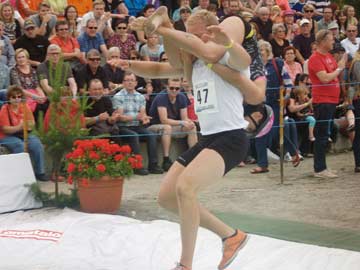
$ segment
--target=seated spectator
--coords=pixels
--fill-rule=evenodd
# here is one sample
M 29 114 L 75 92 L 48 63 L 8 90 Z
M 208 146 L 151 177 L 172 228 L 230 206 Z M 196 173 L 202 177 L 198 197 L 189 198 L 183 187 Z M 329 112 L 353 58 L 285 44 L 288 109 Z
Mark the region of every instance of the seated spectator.
M 117 6 L 118 7 L 114 10 L 113 10 L 111 14 L 112 20 L 111 25 L 113 30 L 117 28 L 115 27 L 118 23 L 120 21 L 124 21 L 128 22 L 130 17 L 129 15 L 129 11 L 124 2 L 121 1 Z
M 15 54 L 13 46 L 11 43 L 10 39 L 5 35 L 4 34 L 4 28 L 5 26 L 3 22 L 1 20 L 0 23 L 0 45 L 2 53 L 0 57 L 0 62 L 6 65 L 10 68 L 14 66 L 15 66 L 15 60 L 14 56 Z
M 36 26 L 31 19 L 27 19 L 24 23 L 24 34 L 15 42 L 14 47 L 15 50 L 21 48 L 25 49 L 29 54 L 29 61 L 32 66 L 36 67 L 45 61 L 47 48 L 50 44 L 47 38 L 36 34 Z
M 46 112 L 48 106 L 46 97 L 43 91 L 40 87 L 39 83 L 35 69 L 31 67 L 29 60 L 29 56 L 28 52 L 24 49 L 21 48 L 16 50 L 15 55 L 16 62 L 16 66 L 10 70 L 10 81 L 11 85 L 15 85 L 20 86 L 23 90 L 27 105 L 31 110 L 34 114 L 35 120 L 37 120 L 39 111 Z
M 70 64 L 71 68 L 76 72 L 86 61 L 83 54 L 80 51 L 80 47 L 78 42 L 76 38 L 72 37 L 71 33 L 69 31 L 69 25 L 67 21 L 61 20 L 57 22 L 55 27 L 56 31 L 56 35 L 51 38 L 50 42 L 57 45 L 61 48 L 63 59 Z
M 81 34 L 85 32 L 86 32 L 86 28 L 88 27 L 88 21 L 91 20 L 95 20 L 97 27 L 96 32 L 101 35 L 104 39 L 106 39 L 111 36 L 112 36 L 113 32 L 112 28 L 111 27 L 111 13 L 109 12 L 105 12 L 105 5 L 103 1 L 104 0 L 96 0 L 93 2 L 93 6 L 92 10 L 83 15 L 81 23 L 78 30 Z
M 189 101 L 189 104 L 187 108 L 187 112 L 189 119 L 193 121 L 196 124 L 197 130 L 200 130 L 199 121 L 198 123 L 198 118 L 195 112 L 195 99 L 193 94 L 193 90 L 191 86 L 185 78 L 182 78 L 181 82 L 181 86 L 184 93 L 187 97 Z
M 272 28 L 273 24 L 270 18 L 270 12 L 268 8 L 266 7 L 261 7 L 257 12 L 256 16 L 252 19 L 252 23 L 253 22 L 256 24 L 259 31 L 258 33 L 263 39 L 268 41 L 269 40 L 272 38 L 271 34 L 272 32 Z
M 298 60 L 303 63 L 303 61 L 307 60 L 311 55 L 311 44 L 316 41 L 315 40 L 315 36 L 311 33 L 311 22 L 307 19 L 302 19 L 299 24 L 300 26 L 300 34 L 295 37 L 293 41 L 293 46 L 298 50 L 300 54 L 303 59 L 304 60 L 300 59 Z
M 154 33 L 147 36 L 147 43 L 141 47 L 140 54 L 142 60 L 149 61 L 153 61 L 158 62 L 160 57 L 161 52 L 165 51 L 164 50 L 163 45 L 160 45 L 159 42 L 159 37 L 158 35 Z
M 297 19 L 301 19 L 303 16 L 303 9 L 306 3 L 306 0 L 298 0 L 292 7 L 291 9 L 295 12 L 295 17 L 296 21 Z
M 355 8 L 353 6 L 349 5 L 344 5 L 343 9 L 344 13 L 347 18 L 348 25 L 349 24 L 356 25 L 356 26 L 358 25 L 358 21 L 356 17 L 354 16 L 356 15 Z
M 309 4 L 305 4 L 303 10 L 303 16 L 297 20 L 297 24 L 298 22 L 299 26 L 302 19 L 307 19 L 310 23 L 310 32 L 313 36 L 318 30 L 317 23 L 315 19 L 314 20 L 315 14 L 315 9 L 313 5 Z
M 115 65 L 111 60 L 114 59 L 119 59 L 120 57 L 120 49 L 117 47 L 111 47 L 108 52 L 108 63 L 107 63 L 103 66 L 106 76 L 108 80 L 109 88 L 109 93 L 112 95 L 119 91 L 123 86 L 122 84 L 124 76 L 124 71 L 120 68 Z
M 274 5 L 271 9 L 270 13 L 270 17 L 272 21 L 274 24 L 283 23 L 283 19 L 280 7 L 278 5 Z
M 21 35 L 21 26 L 19 20 L 14 17 L 14 7 L 10 4 L 5 2 L 1 5 L 0 12 L 0 18 L 2 22 L 3 20 L 4 26 L 4 35 L 8 37 L 13 45 L 18 37 L 19 38 Z
M 115 27 L 115 31 L 114 35 L 107 40 L 107 44 L 108 48 L 115 47 L 121 48 L 120 49 L 120 55 L 121 59 L 130 59 L 130 52 L 131 50 L 135 50 L 136 46 L 136 39 L 134 35 L 130 33 L 128 33 L 128 24 L 126 20 L 119 20 L 117 25 Z
M 51 36 L 55 34 L 55 25 L 57 20 L 56 16 L 55 16 L 51 14 L 50 5 L 46 2 L 44 1 L 39 4 L 38 9 L 38 13 L 33 15 L 29 17 L 34 23 L 37 27 L 35 31 L 37 35 L 43 36 L 48 39 Z
M 337 47 L 341 46 L 340 35 L 339 31 L 339 27 L 337 23 L 335 22 L 337 21 L 334 21 L 329 24 L 328 29 L 329 30 L 333 33 L 334 39 L 334 48 Z
M 80 46 L 80 50 L 83 54 L 85 56 L 91 49 L 95 49 L 102 52 L 103 56 L 106 57 L 107 55 L 107 48 L 105 44 L 105 42 L 101 34 L 97 32 L 98 27 L 97 23 L 95 19 L 89 19 L 86 23 L 86 31 L 79 35 L 78 40 Z
M 274 57 L 282 57 L 284 48 L 288 47 L 290 44 L 288 40 L 286 40 L 286 30 L 284 24 L 280 23 L 277 23 L 273 25 L 272 30 L 272 34 L 273 38 L 270 42 L 270 43 L 272 46 Z
M 325 29 L 323 30 L 328 30 L 329 26 L 333 21 L 333 12 L 330 6 L 324 8 L 323 17 L 324 18 L 320 19 L 317 23 L 318 29 L 319 30 Z
M 145 5 L 141 13 L 143 13 L 138 15 L 143 17 L 148 18 L 154 13 L 155 9 L 153 5 L 149 4 Z M 145 36 L 145 32 L 141 30 L 137 30 L 135 31 L 138 44 L 136 45 L 141 46 L 141 44 L 146 44 L 147 42 L 147 37 Z
M 121 144 L 121 140 L 119 136 L 119 130 L 116 124 L 119 119 L 119 115 L 113 108 L 111 99 L 107 96 L 105 96 L 104 88 L 101 81 L 98 79 L 92 79 L 89 83 L 88 92 L 89 96 L 87 102 L 89 107 L 84 111 L 87 126 L 90 130 L 88 135 L 92 136 L 107 135 L 111 136 L 111 140 L 118 144 Z
M 113 97 L 113 107 L 119 114 L 120 121 L 117 124 L 121 134 L 128 136 L 123 139 L 129 142 L 129 144 L 135 154 L 140 154 L 140 140 L 139 135 L 145 135 L 143 138 L 147 141 L 148 161 L 149 159 L 148 170 L 143 168 L 141 169 L 135 170 L 135 174 L 143 175 L 147 175 L 149 172 L 153 174 L 160 174 L 164 171 L 158 166 L 157 143 L 157 136 L 146 127 L 150 122 L 150 117 L 146 114 L 145 105 L 145 97 L 135 90 L 137 82 L 135 74 L 126 71 L 123 82 L 124 88 Z
M 295 23 L 294 18 L 294 11 L 290 10 L 283 12 L 285 31 L 286 29 L 286 35 L 285 39 L 289 41 L 290 42 L 292 42 L 295 36 L 299 34 L 299 25 Z
M 171 126 L 171 130 L 170 134 L 177 138 L 187 138 L 187 141 L 189 148 L 196 144 L 198 140 L 195 123 L 189 119 L 187 113 L 188 101 L 186 97 L 183 93 L 180 93 L 180 80 L 174 78 L 168 80 L 168 84 L 167 89 L 158 94 L 155 98 L 150 108 L 151 124 L 149 130 L 161 134 L 164 130 L 164 126 Z M 163 168 L 166 172 L 165 166 L 163 163 Z
M 71 36 L 72 37 L 77 38 L 79 35 L 78 26 L 79 20 L 78 15 L 78 11 L 76 7 L 72 5 L 69 5 L 65 8 L 64 13 L 64 18 L 67 23 L 69 28 L 68 30 Z
M 303 109 L 301 110 L 296 113 L 297 116 L 300 121 L 305 121 L 308 123 L 309 127 L 309 139 L 311 142 L 315 141 L 314 130 L 314 126 L 315 128 L 316 121 L 313 115 L 313 110 L 311 102 L 309 102 L 311 98 L 310 93 L 308 88 L 303 86 L 301 86 L 294 89 L 295 103 L 295 105 L 304 105 L 302 104 L 308 105 Z
M 199 0 L 198 2 L 198 6 L 194 7 L 193 10 L 194 13 L 198 11 L 203 9 L 207 10 L 208 7 L 210 3 L 210 0 Z
M 354 56 L 359 47 L 360 43 L 360 37 L 356 37 L 358 36 L 358 27 L 354 25 L 348 24 L 346 31 L 346 36 L 347 38 L 342 40 L 341 43 L 342 47 L 345 48 L 346 53 L 348 53 L 351 57 L 355 57 Z
M 88 87 L 91 80 L 94 79 L 98 79 L 102 82 L 102 86 L 104 87 L 105 94 L 109 94 L 109 84 L 105 71 L 100 65 L 101 59 L 99 51 L 95 49 L 91 49 L 87 54 L 86 61 L 87 59 L 87 64 L 81 67 L 75 75 L 76 77 L 76 82 L 80 93 L 83 94 L 87 91 L 86 87 Z
M 53 92 L 53 88 L 56 83 L 60 83 L 56 81 L 56 76 L 62 79 L 61 83 L 69 87 L 71 90 L 73 97 L 75 97 L 77 93 L 77 87 L 71 68 L 69 64 L 60 60 L 62 57 L 62 52 L 60 47 L 55 44 L 50 44 L 47 50 L 47 60 L 42 63 L 38 66 L 37 71 L 38 76 L 40 85 L 44 92 L 48 95 Z
M 303 72 L 301 64 L 295 61 L 296 57 L 296 50 L 294 47 L 290 46 L 288 47 L 286 47 L 283 52 L 284 65 L 293 83 L 294 83 L 297 74 L 298 74 Z
M 175 21 L 174 26 L 175 29 L 178 30 L 185 32 L 186 32 L 186 28 L 185 25 L 188 18 L 190 17 L 191 13 L 191 8 L 186 6 L 179 8 L 180 19 L 179 17 L 179 19 Z
M 6 102 L 7 98 L 6 99 L 7 89 L 9 85 L 9 71 L 8 67 L 4 64 L 0 62 L 0 107 L 1 109 L 2 104 Z M 1 50 L 0 48 L 0 52 L 1 54 Z
M 186 14 L 188 11 L 190 16 L 192 12 L 191 10 L 190 1 L 191 0 L 180 0 L 180 4 L 179 8 L 175 9 L 172 14 L 172 19 L 175 23 L 176 22 L 180 20 L 182 16 L 181 15 L 181 9 L 186 10 Z
M 20 153 L 24 152 L 24 139 L 23 134 L 24 124 L 27 129 L 29 134 L 28 137 L 28 150 L 32 161 L 36 179 L 42 181 L 47 181 L 45 174 L 44 148 L 37 136 L 30 133 L 34 125 L 34 118 L 30 109 L 27 105 L 22 103 L 22 99 L 24 99 L 24 95 L 20 86 L 11 86 L 7 92 L 7 99 L 10 103 L 3 105 L 0 111 L 0 143 L 5 145 L 12 153 Z

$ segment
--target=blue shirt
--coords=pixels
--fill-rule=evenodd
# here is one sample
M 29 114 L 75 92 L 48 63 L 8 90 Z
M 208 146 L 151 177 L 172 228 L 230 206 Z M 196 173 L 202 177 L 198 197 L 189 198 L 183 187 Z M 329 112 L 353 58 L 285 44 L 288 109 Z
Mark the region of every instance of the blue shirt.
M 138 92 L 130 93 L 125 89 L 123 89 L 115 95 L 114 96 L 112 100 L 114 110 L 121 109 L 123 110 L 123 114 L 135 118 L 142 108 L 145 109 L 146 103 L 144 96 Z M 140 121 L 136 120 L 132 121 L 126 122 L 120 122 L 119 125 L 124 126 L 138 126 L 140 125 Z
M 167 93 L 167 90 L 163 90 L 163 91 L 156 95 L 156 96 L 152 103 L 150 108 L 149 115 L 152 117 L 151 124 L 161 124 L 158 112 L 158 107 L 165 107 L 167 110 L 167 117 L 170 119 L 177 120 L 181 120 L 180 110 L 185 108 L 189 105 L 190 105 L 188 100 L 186 96 L 182 93 L 178 93 L 177 97 L 176 95 L 176 100 L 174 104 L 171 103 L 169 97 Z
M 80 51 L 83 52 L 87 53 L 89 50 L 94 49 L 100 51 L 100 46 L 105 44 L 104 40 L 101 34 L 97 32 L 95 37 L 91 37 L 85 32 L 84 32 L 78 37 L 78 41 L 80 46 Z
M 147 4 L 147 0 L 124 0 L 124 2 L 129 11 L 129 15 L 132 16 L 137 16 L 139 12 L 141 12 L 146 4 Z

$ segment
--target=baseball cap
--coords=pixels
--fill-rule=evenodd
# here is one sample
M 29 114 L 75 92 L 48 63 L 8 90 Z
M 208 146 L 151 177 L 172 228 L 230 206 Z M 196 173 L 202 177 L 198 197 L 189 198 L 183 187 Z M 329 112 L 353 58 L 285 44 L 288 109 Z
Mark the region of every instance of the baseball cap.
M 336 21 L 332 21 L 328 26 L 328 30 L 332 29 L 336 29 L 334 28 L 338 29 L 339 27 Z
M 36 27 L 35 23 L 31 20 L 33 19 L 26 19 L 24 23 L 24 29 L 26 29 L 32 27 Z
M 304 25 L 305 24 L 310 24 L 310 21 L 307 19 L 302 19 L 299 24 L 300 24 L 300 26 Z

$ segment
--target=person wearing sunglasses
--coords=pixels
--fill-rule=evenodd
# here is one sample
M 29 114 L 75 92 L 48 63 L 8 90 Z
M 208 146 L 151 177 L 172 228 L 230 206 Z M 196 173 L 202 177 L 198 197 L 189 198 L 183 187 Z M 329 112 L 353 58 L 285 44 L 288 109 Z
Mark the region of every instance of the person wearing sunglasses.
M 91 80 L 94 79 L 99 79 L 102 83 L 104 90 L 105 94 L 109 94 L 109 81 L 104 68 L 100 65 L 101 61 L 100 52 L 95 49 L 91 49 L 87 54 L 86 58 L 87 64 L 82 66 L 75 74 L 75 78 L 80 94 L 86 93 L 86 86 L 88 87 Z
M 345 47 L 346 53 L 347 53 L 352 57 L 354 56 L 358 49 L 360 44 L 360 37 L 356 37 L 358 36 L 358 27 L 355 25 L 348 24 L 347 28 L 346 29 L 346 36 L 347 38 L 341 41 L 341 44 L 344 49 Z
M 39 4 L 37 14 L 32 15 L 29 17 L 34 23 L 37 27 L 35 31 L 37 35 L 39 35 L 43 36 L 48 39 L 51 36 L 55 34 L 55 27 L 57 19 L 56 16 L 51 14 L 51 9 L 49 3 L 48 3 L 44 1 Z
M 104 57 L 106 57 L 108 52 L 105 43 L 103 36 L 98 31 L 98 24 L 96 20 L 94 19 L 89 19 L 86 24 L 86 30 L 78 36 L 78 41 L 80 46 L 80 50 L 83 54 L 85 58 L 85 56 L 91 49 L 95 49 L 103 54 Z
M 32 161 L 36 179 L 42 181 L 47 181 L 45 174 L 44 148 L 37 136 L 31 133 L 32 128 L 35 124 L 33 114 L 27 104 L 22 102 L 25 97 L 20 86 L 13 85 L 8 88 L 7 95 L 8 103 L 2 106 L 0 112 L 0 144 L 4 145 L 13 153 L 20 153 L 24 152 L 24 139 L 23 132 L 25 123 L 29 134 L 28 137 L 28 150 Z
M 114 35 L 110 37 L 107 41 L 107 44 L 108 48 L 115 47 L 119 47 L 121 53 L 120 58 L 123 59 L 130 59 L 130 52 L 131 50 L 135 50 L 136 46 L 136 40 L 135 36 L 131 33 L 128 33 L 128 24 L 126 20 L 119 20 L 116 26 L 115 27 L 115 31 Z

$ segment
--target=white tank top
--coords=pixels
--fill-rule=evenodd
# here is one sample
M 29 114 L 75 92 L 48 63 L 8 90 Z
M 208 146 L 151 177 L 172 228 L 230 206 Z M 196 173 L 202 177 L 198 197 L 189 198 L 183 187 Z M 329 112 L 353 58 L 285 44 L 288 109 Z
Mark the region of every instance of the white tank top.
M 203 61 L 198 59 L 193 65 L 192 79 L 195 103 L 195 111 L 199 120 L 201 130 L 201 134 L 206 135 L 237 129 L 243 129 L 247 127 L 248 123 L 244 118 L 243 103 L 243 95 L 239 90 L 229 83 L 225 81 L 213 71 L 205 65 Z M 249 76 L 248 69 L 245 73 Z

